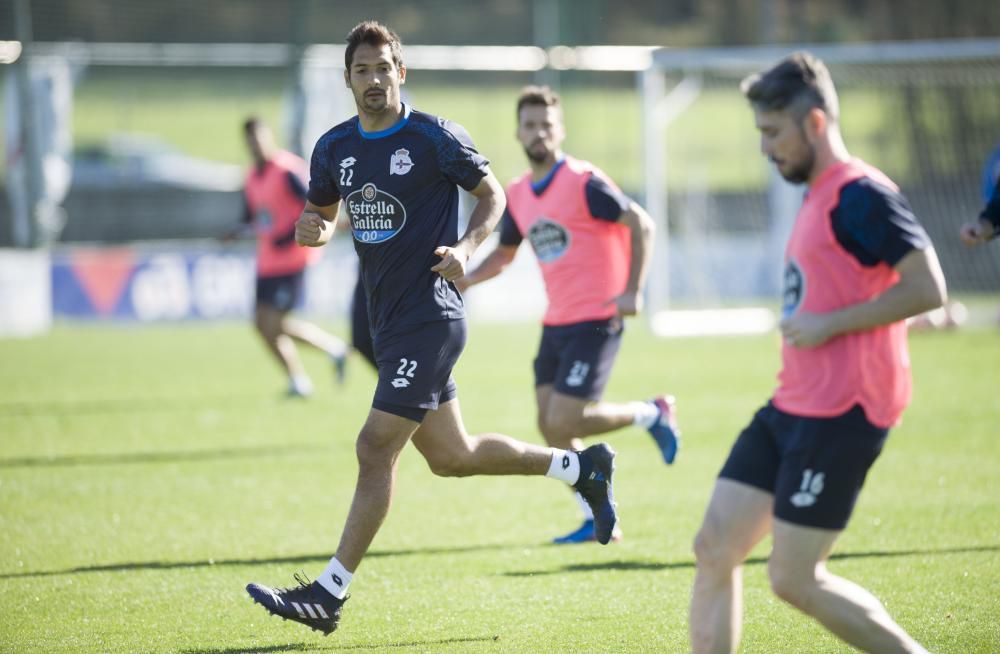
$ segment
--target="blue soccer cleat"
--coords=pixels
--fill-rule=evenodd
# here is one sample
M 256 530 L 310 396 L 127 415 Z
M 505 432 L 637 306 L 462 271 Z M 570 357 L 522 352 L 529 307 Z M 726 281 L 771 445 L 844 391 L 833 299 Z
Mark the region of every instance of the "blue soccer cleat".
M 671 465 L 674 461 L 680 446 L 680 432 L 676 418 L 676 402 L 674 397 L 669 395 L 655 397 L 652 402 L 659 411 L 659 416 L 652 426 L 647 429 L 660 449 L 664 462 Z
M 341 609 L 347 598 L 337 599 L 317 582 L 309 582 L 296 574 L 295 578 L 299 583 L 299 587 L 282 589 L 272 588 L 255 583 L 247 584 L 246 590 L 253 600 L 265 608 L 268 612 L 285 620 L 292 620 L 328 635 L 337 629 L 341 614 Z
M 579 544 L 597 541 L 595 523 L 593 519 L 586 519 L 579 528 L 563 536 L 553 539 L 552 543 L 557 545 L 570 544 Z M 622 538 L 622 531 L 616 526 L 612 531 L 611 542 L 619 542 Z
M 603 442 L 589 447 L 579 453 L 580 467 L 580 476 L 574 487 L 588 504 L 594 516 L 595 539 L 601 544 L 607 544 L 611 540 L 618 520 L 613 493 L 612 477 L 614 470 L 615 451 Z

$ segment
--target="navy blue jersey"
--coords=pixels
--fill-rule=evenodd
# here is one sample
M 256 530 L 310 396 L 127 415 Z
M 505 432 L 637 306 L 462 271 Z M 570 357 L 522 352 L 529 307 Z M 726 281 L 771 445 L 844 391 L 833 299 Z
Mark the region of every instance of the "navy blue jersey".
M 881 262 L 894 266 L 913 249 L 925 249 L 931 245 L 928 235 L 913 213 L 905 197 L 900 193 L 884 186 L 866 176 L 845 185 L 841 190 L 838 206 L 831 212 L 832 227 L 838 242 L 864 266 L 874 266 Z
M 454 286 L 429 269 L 442 260 L 433 253 L 438 246 L 454 246 L 458 239 L 458 186 L 472 191 L 487 174 L 489 161 L 478 153 L 464 128 L 450 121 L 403 106 L 403 118 L 394 126 L 378 132 L 363 132 L 356 115 L 320 137 L 313 152 L 308 199 L 317 206 L 328 206 L 343 198 L 360 262 L 360 274 L 367 298 L 372 332 L 375 337 L 398 328 L 431 321 L 464 318 L 463 301 Z

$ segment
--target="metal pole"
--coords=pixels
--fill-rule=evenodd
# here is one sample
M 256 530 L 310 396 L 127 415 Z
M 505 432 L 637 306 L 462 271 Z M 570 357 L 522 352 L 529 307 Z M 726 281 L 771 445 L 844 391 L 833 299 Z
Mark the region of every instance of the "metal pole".
M 645 198 L 644 202 L 645 208 L 656 224 L 655 249 L 648 282 L 649 307 L 646 314 L 651 321 L 656 312 L 669 308 L 670 283 L 669 274 L 669 240 L 667 200 L 665 141 L 666 135 L 662 107 L 665 91 L 665 82 L 663 71 L 654 66 L 638 73 L 638 80 L 643 108 L 642 139 Z
M 533 40 L 535 45 L 547 51 L 551 47 L 559 44 L 560 34 L 560 13 L 559 0 L 537 0 L 533 5 Z M 558 92 L 560 84 L 560 75 L 558 70 L 547 66 L 535 72 L 535 83 L 547 85 Z
M 30 0 L 16 0 L 14 6 L 15 35 L 22 45 L 21 57 L 14 63 L 15 82 L 17 86 L 21 154 L 24 158 L 24 190 L 27 208 L 27 216 L 14 216 L 14 220 L 26 220 L 25 224 L 13 224 L 13 242 L 16 247 L 36 247 L 41 245 L 41 229 L 38 223 L 40 205 L 43 195 L 43 185 L 41 157 L 36 131 L 36 117 L 30 72 L 32 53 L 32 32 Z
M 288 149 L 300 156 L 307 156 L 310 144 L 304 143 L 307 94 L 304 85 L 304 54 L 306 49 L 308 18 L 311 11 L 309 0 L 295 0 L 291 7 L 290 54 L 288 69 L 290 77 L 290 92 L 292 100 L 291 114 L 288 118 Z

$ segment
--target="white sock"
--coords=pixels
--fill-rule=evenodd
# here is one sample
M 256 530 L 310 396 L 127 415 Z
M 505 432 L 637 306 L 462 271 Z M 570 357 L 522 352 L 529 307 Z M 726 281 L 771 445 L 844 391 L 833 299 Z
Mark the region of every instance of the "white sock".
M 347 355 L 348 347 L 345 342 L 338 339 L 336 345 L 332 349 L 328 351 L 328 354 L 331 359 L 339 359 Z
M 593 512 L 590 506 L 583 498 L 579 493 L 575 493 L 574 496 L 576 500 L 580 507 L 584 520 L 593 520 L 594 516 Z
M 647 429 L 653 426 L 659 417 L 660 413 L 659 410 L 654 403 L 647 401 L 635 401 L 628 403 L 634 412 L 633 424 Z
M 911 654 L 930 654 L 930 652 L 920 645 L 915 643 L 915 645 L 916 649 L 912 650 Z
M 333 595 L 339 599 L 344 599 L 353 576 L 334 556 L 330 561 L 317 580 L 320 585 Z
M 313 392 L 313 385 L 310 378 L 304 374 L 295 375 L 290 378 L 290 390 L 295 393 L 302 395 L 311 395 Z
M 579 456 L 576 452 L 552 448 L 552 458 L 549 469 L 545 476 L 561 480 L 569 484 L 574 484 L 579 480 L 580 474 L 580 467 Z

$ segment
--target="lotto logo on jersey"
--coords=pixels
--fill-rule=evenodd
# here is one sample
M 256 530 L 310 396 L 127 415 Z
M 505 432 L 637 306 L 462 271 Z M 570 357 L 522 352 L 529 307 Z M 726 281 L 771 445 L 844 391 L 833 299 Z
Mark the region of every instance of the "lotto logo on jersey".
M 375 184 L 367 183 L 358 190 L 353 192 L 347 196 L 347 208 L 351 221 L 352 232 L 355 239 L 363 243 L 374 244 L 381 243 L 392 238 L 402 230 L 406 221 L 406 211 L 404 205 L 394 196 L 378 189 Z
M 536 254 L 537 259 L 542 263 L 548 263 L 556 260 L 562 256 L 568 248 L 570 240 L 569 232 L 560 224 L 542 217 L 529 228 L 527 236 Z

